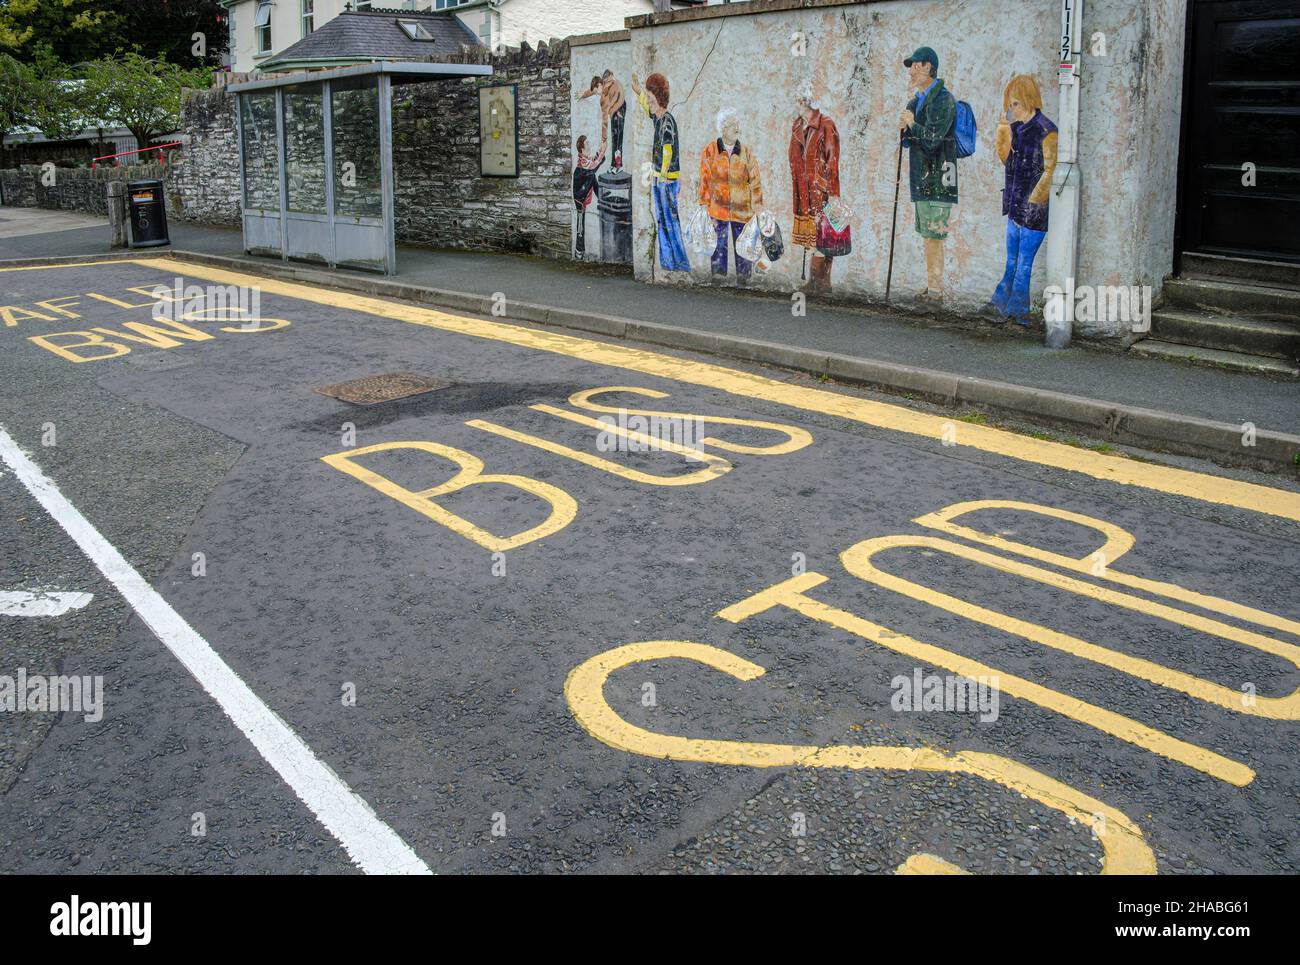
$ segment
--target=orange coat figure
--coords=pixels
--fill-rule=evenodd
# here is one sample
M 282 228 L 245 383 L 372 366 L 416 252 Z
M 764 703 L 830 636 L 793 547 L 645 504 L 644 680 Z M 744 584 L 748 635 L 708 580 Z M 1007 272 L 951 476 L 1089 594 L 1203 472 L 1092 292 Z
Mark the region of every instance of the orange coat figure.
M 814 106 L 810 96 L 806 95 L 799 99 L 800 112 L 794 122 L 789 149 L 789 157 L 793 186 L 794 214 L 793 243 L 808 249 L 816 249 L 818 220 L 828 200 L 839 196 L 839 136 L 835 123 Z M 829 289 L 832 259 L 818 253 L 813 255 L 809 291 L 823 291 Z
M 746 223 L 754 217 L 755 208 L 763 205 L 761 178 L 755 158 L 749 147 L 738 142 L 729 151 L 720 137 L 705 148 L 701 160 L 701 177 L 700 202 L 708 207 L 710 216 L 715 220 Z

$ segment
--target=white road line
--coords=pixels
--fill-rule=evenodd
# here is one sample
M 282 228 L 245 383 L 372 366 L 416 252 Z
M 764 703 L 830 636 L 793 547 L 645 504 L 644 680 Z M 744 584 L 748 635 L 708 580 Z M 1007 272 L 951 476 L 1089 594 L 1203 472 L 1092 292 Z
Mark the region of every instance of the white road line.
M 0 458 L 138 613 L 142 620 L 197 680 L 362 870 L 368 873 L 407 874 L 432 874 L 431 870 L 397 834 L 257 696 L 196 631 L 157 593 L 108 540 L 73 506 L 0 425 Z
M 59 616 L 72 610 L 86 606 L 93 598 L 92 593 L 65 591 L 0 591 L 0 616 L 31 617 L 44 617 Z

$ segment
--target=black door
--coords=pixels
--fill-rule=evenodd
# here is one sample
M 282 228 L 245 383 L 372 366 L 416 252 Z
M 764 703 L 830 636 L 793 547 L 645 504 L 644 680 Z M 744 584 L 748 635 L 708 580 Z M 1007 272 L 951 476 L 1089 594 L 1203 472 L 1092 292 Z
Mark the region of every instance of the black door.
M 1275 260 L 1300 261 L 1300 0 L 1191 0 L 1183 152 L 1183 185 L 1180 210 L 1181 250 Z M 1250 171 L 1245 165 L 1253 165 L 1254 186 L 1247 184 Z

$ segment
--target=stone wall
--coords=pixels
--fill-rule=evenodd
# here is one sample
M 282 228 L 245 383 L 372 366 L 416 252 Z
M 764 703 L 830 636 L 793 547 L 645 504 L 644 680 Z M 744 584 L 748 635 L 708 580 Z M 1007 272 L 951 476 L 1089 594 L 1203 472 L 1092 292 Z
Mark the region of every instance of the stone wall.
M 171 156 L 166 178 L 169 213 L 182 220 L 198 223 L 228 225 L 240 225 L 239 160 L 234 96 L 220 89 L 201 92 L 187 92 L 181 108 L 183 147 Z
M 395 88 L 393 121 L 396 227 L 397 241 L 442 247 L 529 252 L 559 258 L 569 257 L 572 226 L 570 143 L 569 47 L 564 42 L 494 56 L 482 49 L 465 52 L 460 62 L 493 64 L 493 78 L 442 81 Z M 518 178 L 484 177 L 480 174 L 478 88 L 486 84 L 518 83 Z
M 17 169 L 0 170 L 0 182 L 6 206 L 35 207 L 83 212 L 107 217 L 107 182 L 160 178 L 164 177 L 164 167 L 155 164 L 124 167 L 106 167 L 93 170 L 84 168 L 54 168 L 51 172 L 53 184 L 46 184 L 42 166 L 26 165 Z M 174 214 L 169 203 L 169 217 Z

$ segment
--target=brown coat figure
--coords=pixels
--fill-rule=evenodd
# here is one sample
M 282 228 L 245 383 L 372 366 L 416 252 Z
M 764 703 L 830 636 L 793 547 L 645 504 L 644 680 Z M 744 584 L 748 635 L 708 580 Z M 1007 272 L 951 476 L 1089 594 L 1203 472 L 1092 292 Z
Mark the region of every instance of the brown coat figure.
M 794 122 L 789 149 L 789 157 L 793 186 L 794 212 L 793 243 L 815 251 L 817 242 L 817 223 L 828 200 L 839 196 L 839 137 L 835 123 L 814 106 L 811 96 L 805 95 L 798 100 L 800 112 Z M 814 253 L 808 291 L 826 291 L 830 286 L 832 259 L 820 253 Z

